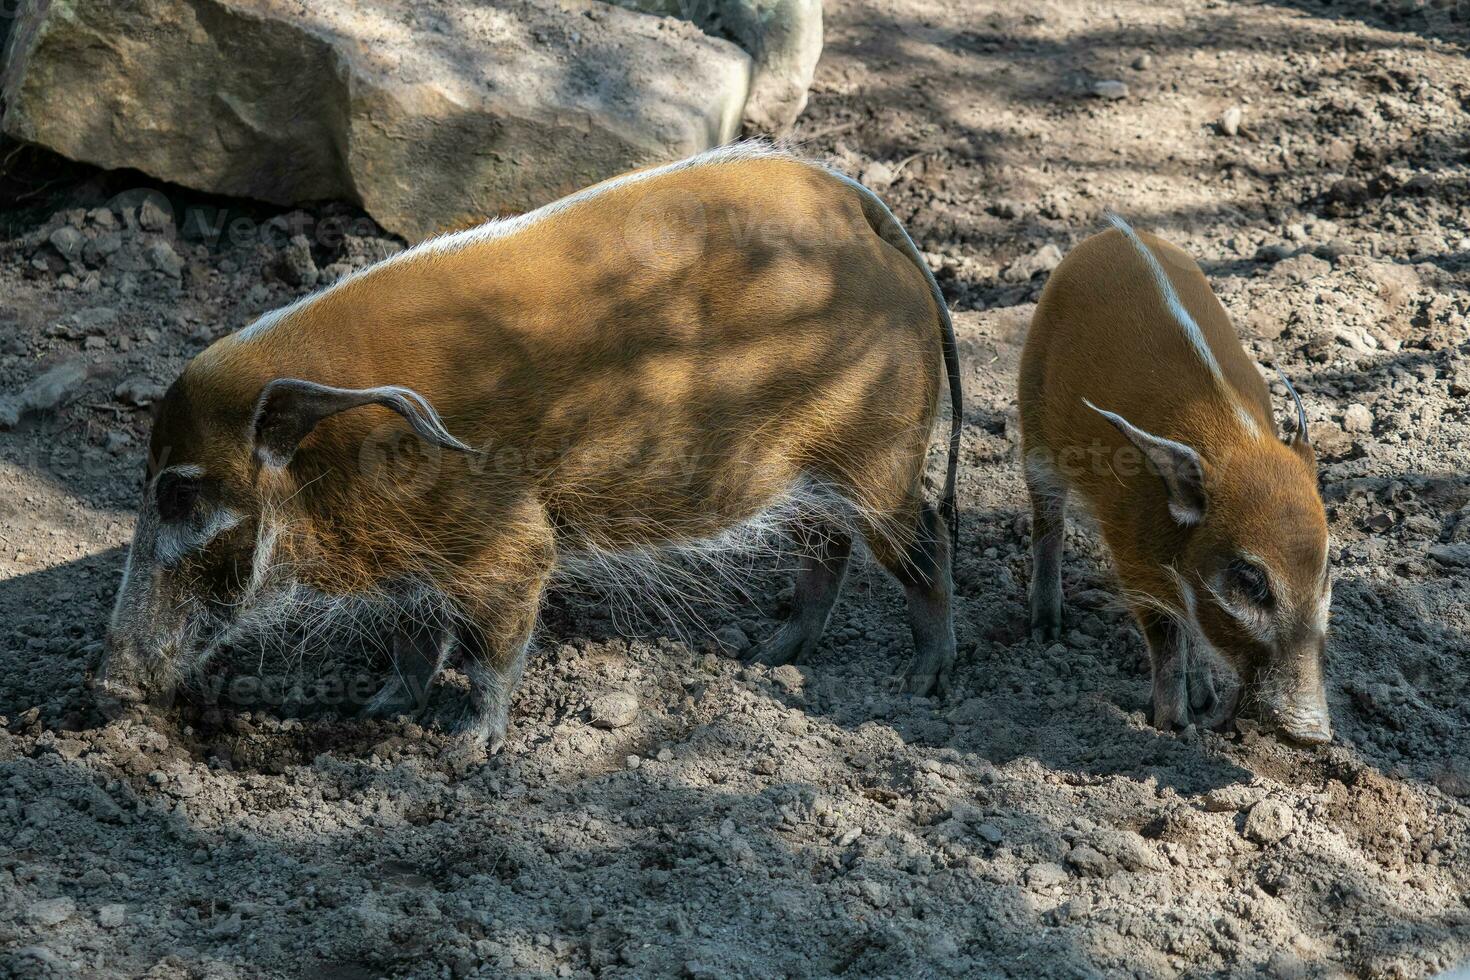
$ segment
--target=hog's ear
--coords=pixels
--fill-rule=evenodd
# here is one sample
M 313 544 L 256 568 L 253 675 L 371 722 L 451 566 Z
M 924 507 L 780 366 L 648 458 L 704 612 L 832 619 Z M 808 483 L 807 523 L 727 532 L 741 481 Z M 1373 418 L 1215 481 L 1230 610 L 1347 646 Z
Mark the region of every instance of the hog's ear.
M 1182 443 L 1151 434 L 1133 425 L 1118 414 L 1101 409 L 1084 398 L 1085 403 L 1112 424 L 1136 447 L 1141 451 L 1160 476 L 1165 486 L 1170 514 L 1178 523 L 1188 526 L 1196 525 L 1203 519 L 1207 504 L 1204 482 L 1204 467 L 1199 454 L 1192 448 Z
M 1294 430 L 1281 438 L 1283 443 L 1297 454 L 1307 465 L 1314 476 L 1318 472 L 1314 449 L 1310 443 L 1308 425 L 1305 409 L 1300 396 L 1288 377 L 1278 367 L 1278 373 L 1294 403 L 1296 414 Z
M 377 405 L 391 409 L 403 417 L 419 437 L 441 447 L 466 452 L 475 451 L 449 433 L 432 405 L 419 393 L 399 385 L 357 389 L 336 388 L 304 380 L 282 378 L 267 383 L 259 394 L 252 422 L 255 457 L 264 465 L 281 468 L 290 462 L 302 440 L 325 418 L 360 406 Z
M 1293 400 L 1296 412 L 1294 431 L 1283 437 L 1282 441 L 1287 445 L 1293 448 L 1299 448 L 1309 446 L 1309 438 L 1307 417 L 1303 403 L 1297 391 L 1288 377 L 1278 367 L 1278 373 L 1282 382 Z

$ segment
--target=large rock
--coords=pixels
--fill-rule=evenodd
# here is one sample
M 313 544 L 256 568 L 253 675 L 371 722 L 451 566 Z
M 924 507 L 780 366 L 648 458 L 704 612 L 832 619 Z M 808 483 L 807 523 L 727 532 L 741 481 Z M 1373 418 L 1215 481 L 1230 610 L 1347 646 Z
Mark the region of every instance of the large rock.
M 744 114 L 746 127 L 773 134 L 787 133 L 805 107 L 823 43 L 822 0 L 611 0 L 621 6 L 650 13 L 687 19 L 714 35 L 732 39 L 756 59 L 754 78 Z
M 805 107 L 823 44 L 822 0 L 698 0 L 709 13 L 694 18 L 696 23 L 717 28 L 717 33 L 732 38 L 756 58 L 756 69 L 744 113 L 745 125 L 771 133 L 783 133 L 789 130 Z
M 356 200 L 385 227 L 413 239 L 502 212 L 525 210 L 626 169 L 682 157 L 735 137 L 750 86 L 752 60 L 738 45 L 705 34 L 687 22 L 645 16 L 592 0 L 346 0 L 307 4 L 294 0 L 53 0 L 25 5 L 11 32 L 1 84 L 5 133 L 106 168 L 128 167 L 196 189 L 287 204 L 323 199 Z

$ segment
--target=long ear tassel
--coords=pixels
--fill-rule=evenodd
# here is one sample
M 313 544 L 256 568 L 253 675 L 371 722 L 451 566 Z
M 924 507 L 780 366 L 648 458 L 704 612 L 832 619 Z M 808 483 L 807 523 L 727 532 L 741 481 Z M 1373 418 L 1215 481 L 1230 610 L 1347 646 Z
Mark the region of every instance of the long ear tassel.
M 1100 408 L 1084 397 L 1082 402 L 1109 422 L 1153 464 L 1167 491 L 1169 513 L 1179 523 L 1186 526 L 1197 525 L 1203 520 L 1207 506 L 1204 467 L 1198 452 L 1185 444 L 1155 435 L 1138 428 L 1120 415 Z
M 406 420 L 418 436 L 428 442 L 452 450 L 469 453 L 478 452 L 451 434 L 430 402 L 419 393 L 406 387 L 391 385 L 359 389 L 338 388 L 302 379 L 278 378 L 266 384 L 258 398 L 251 425 L 257 460 L 276 469 L 286 466 L 292 458 L 298 445 L 326 417 L 368 405 L 378 405 L 394 411 Z
M 1300 442 L 1305 444 L 1309 442 L 1307 419 L 1303 403 L 1297 391 L 1290 380 L 1280 368 L 1275 366 L 1280 378 L 1294 401 L 1297 412 L 1297 422 L 1296 431 L 1288 442 L 1291 443 Z

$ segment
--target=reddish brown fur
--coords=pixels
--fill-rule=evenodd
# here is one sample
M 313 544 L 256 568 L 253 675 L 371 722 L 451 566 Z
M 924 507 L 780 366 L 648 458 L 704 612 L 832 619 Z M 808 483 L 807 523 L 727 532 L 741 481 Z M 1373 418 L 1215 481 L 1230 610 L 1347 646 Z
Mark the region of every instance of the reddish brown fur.
M 341 387 L 400 384 L 426 395 L 453 434 L 490 454 L 488 462 L 445 452 L 440 477 L 396 512 L 430 535 L 454 541 L 468 562 L 483 554 L 499 564 L 508 527 L 553 521 L 580 542 L 607 546 L 708 536 L 759 510 L 802 469 L 854 488 L 864 505 L 882 515 L 912 504 L 939 392 L 937 314 L 923 275 L 901 254 L 874 235 L 856 198 L 835 179 L 804 164 L 778 158 L 681 171 L 660 181 L 659 194 L 696 199 L 710 219 L 703 250 L 672 271 L 653 267 L 627 252 L 621 232 L 625 215 L 644 200 L 650 187 L 634 183 L 551 217 L 513 236 L 410 262 L 390 263 L 325 294 L 278 325 L 248 340 L 228 336 L 191 363 L 171 396 L 192 405 L 190 413 L 166 412 L 153 438 L 155 455 L 253 482 L 248 423 L 260 387 L 275 377 L 302 377 Z M 307 440 L 286 479 L 289 491 L 325 473 L 303 493 L 304 510 L 331 510 L 334 524 L 375 534 L 381 498 L 361 487 L 358 456 L 364 442 L 408 427 L 387 410 L 369 408 L 326 419 Z M 374 563 L 399 560 L 373 546 Z M 652 462 L 626 469 L 634 456 Z
M 941 316 L 925 273 L 871 220 L 871 203 L 821 169 L 778 154 L 693 167 L 610 188 L 511 234 L 381 264 L 287 312 L 271 328 L 228 336 L 194 359 L 170 391 L 151 441 L 156 468 L 197 464 L 214 481 L 219 504 L 261 519 L 232 533 L 234 578 L 246 579 L 260 523 L 283 522 L 274 563 L 289 563 L 296 577 L 328 593 L 363 592 L 403 574 L 426 578 L 459 604 L 496 657 L 512 657 L 530 633 L 541 593 L 560 552 L 701 540 L 759 513 L 802 478 L 827 483 L 856 505 L 869 547 L 890 570 L 905 567 L 920 521 L 921 475 L 941 384 Z M 396 413 L 372 406 L 322 420 L 284 469 L 262 466 L 252 452 L 251 419 L 264 385 L 283 376 L 339 387 L 406 386 L 427 397 L 453 435 L 481 451 L 471 455 L 425 447 L 417 473 L 369 465 L 410 429 Z
M 1287 593 L 1306 605 L 1321 591 L 1328 533 L 1310 445 L 1304 440 L 1278 440 L 1267 387 L 1246 354 L 1199 266 L 1185 252 L 1154 236 L 1140 233 L 1203 333 L 1226 383 L 1218 384 L 1168 309 L 1148 267 L 1122 232 L 1110 229 L 1079 244 L 1051 276 L 1036 310 L 1021 363 L 1020 404 L 1024 451 L 1042 522 L 1045 495 L 1057 489 L 1079 493 L 1099 523 L 1121 581 L 1147 630 L 1159 604 L 1183 614 L 1189 604 L 1172 573 L 1203 574 L 1235 548 L 1258 556 Z M 1121 431 L 1086 401 L 1154 435 L 1192 447 L 1204 460 L 1209 503 L 1204 523 L 1190 527 L 1171 517 L 1165 485 Z M 1248 681 L 1271 667 L 1269 653 L 1246 639 L 1230 618 L 1202 609 L 1200 618 L 1208 636 Z M 1239 411 L 1255 421 L 1256 435 L 1240 420 Z

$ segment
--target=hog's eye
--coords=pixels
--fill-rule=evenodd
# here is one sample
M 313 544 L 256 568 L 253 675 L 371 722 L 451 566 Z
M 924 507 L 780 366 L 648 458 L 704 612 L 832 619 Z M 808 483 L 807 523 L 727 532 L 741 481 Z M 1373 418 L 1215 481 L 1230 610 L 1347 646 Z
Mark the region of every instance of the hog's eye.
M 1264 570 L 1254 563 L 1243 559 L 1237 559 L 1231 563 L 1226 572 L 1226 578 L 1230 590 L 1252 604 L 1263 607 L 1269 607 L 1273 600 L 1269 579 Z
M 162 520 L 168 521 L 184 520 L 191 515 L 200 495 L 201 485 L 199 480 L 167 472 L 160 476 L 155 491 L 158 510 Z

